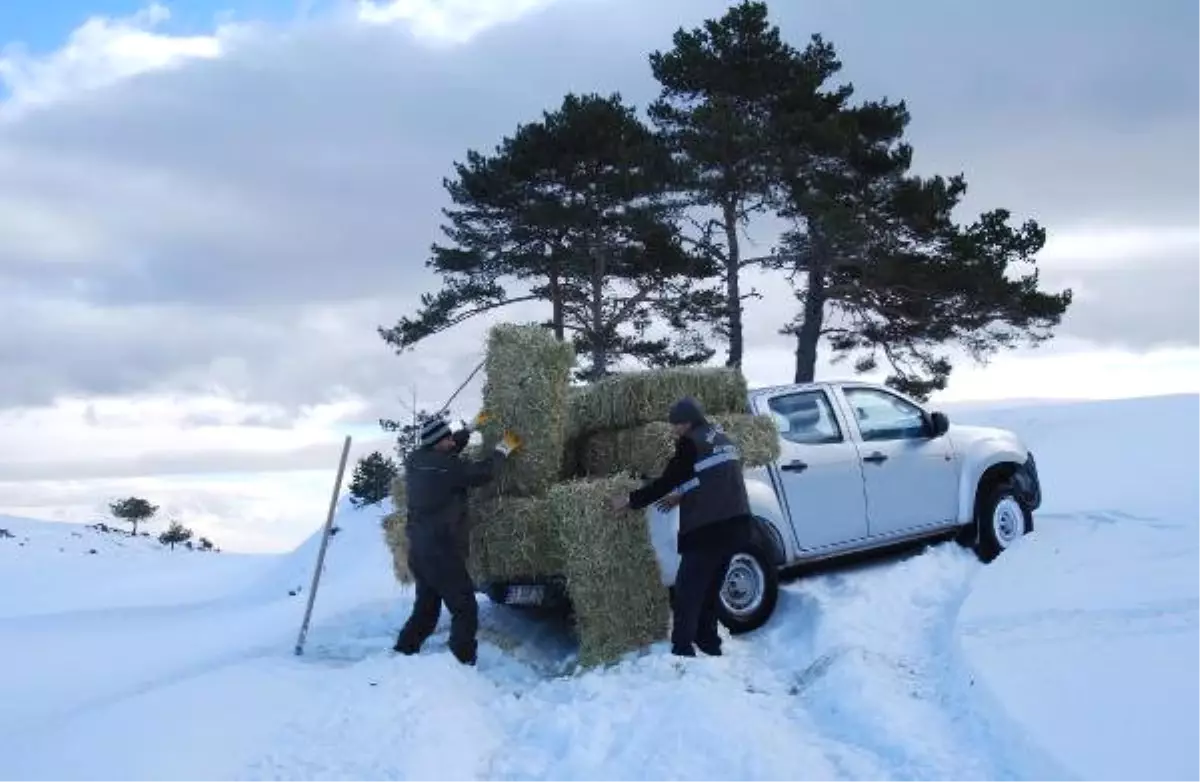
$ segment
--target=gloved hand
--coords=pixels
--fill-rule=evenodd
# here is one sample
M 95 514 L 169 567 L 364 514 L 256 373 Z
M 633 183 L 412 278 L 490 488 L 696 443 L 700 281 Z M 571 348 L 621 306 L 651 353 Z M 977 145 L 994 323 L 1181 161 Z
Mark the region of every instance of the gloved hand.
M 514 433 L 510 431 L 506 431 L 500 441 L 494 448 L 506 457 L 521 447 L 521 442 L 518 436 Z
M 485 411 L 481 411 L 472 421 L 467 428 L 471 431 L 477 431 L 490 420 L 490 415 Z

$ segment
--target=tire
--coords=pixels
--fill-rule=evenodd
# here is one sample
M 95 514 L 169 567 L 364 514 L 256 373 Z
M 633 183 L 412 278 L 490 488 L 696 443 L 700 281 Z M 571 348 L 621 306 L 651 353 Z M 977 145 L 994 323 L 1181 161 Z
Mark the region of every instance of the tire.
M 991 562 L 1021 537 L 1033 529 L 1032 512 L 1021 503 L 1013 486 L 1007 480 L 990 486 L 977 505 L 976 524 L 978 529 L 977 556 L 985 563 Z
M 735 636 L 757 630 L 766 623 L 774 611 L 778 600 L 779 574 L 768 553 L 759 545 L 752 544 L 740 548 L 732 557 L 723 578 L 718 604 L 719 621 Z

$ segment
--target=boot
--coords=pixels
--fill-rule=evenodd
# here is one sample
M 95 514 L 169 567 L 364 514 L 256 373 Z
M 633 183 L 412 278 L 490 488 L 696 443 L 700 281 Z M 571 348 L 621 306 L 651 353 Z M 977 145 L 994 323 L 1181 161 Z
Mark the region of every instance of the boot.
M 477 662 L 477 644 L 473 642 L 467 644 L 459 645 L 451 644 L 450 649 L 455 658 L 463 665 L 471 666 L 475 666 Z
M 402 632 L 397 638 L 396 642 L 393 647 L 393 651 L 406 656 L 413 656 L 420 652 L 420 645 L 415 645 L 405 639 L 404 635 Z

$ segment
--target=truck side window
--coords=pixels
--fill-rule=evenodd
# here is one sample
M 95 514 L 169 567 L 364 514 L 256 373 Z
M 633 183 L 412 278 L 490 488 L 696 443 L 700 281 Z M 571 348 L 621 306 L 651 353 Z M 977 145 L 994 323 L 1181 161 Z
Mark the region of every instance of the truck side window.
M 924 415 L 920 409 L 900 398 L 891 394 L 873 389 L 857 388 L 845 388 L 844 395 L 855 415 L 863 440 L 872 441 L 907 439 L 919 439 L 928 435 Z
M 843 435 L 824 391 L 813 390 L 793 393 L 772 397 L 768 403 L 771 412 L 784 439 L 801 444 L 823 444 L 843 442 Z

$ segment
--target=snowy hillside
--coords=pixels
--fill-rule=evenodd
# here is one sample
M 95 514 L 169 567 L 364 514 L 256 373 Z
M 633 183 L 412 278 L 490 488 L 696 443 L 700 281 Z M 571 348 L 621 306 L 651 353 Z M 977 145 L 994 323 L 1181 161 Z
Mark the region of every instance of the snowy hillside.
M 767 628 L 726 642 L 727 656 L 676 662 L 660 648 L 607 670 L 571 675 L 571 642 L 555 623 L 496 608 L 480 597 L 483 644 L 479 669 L 462 669 L 444 650 L 445 628 L 420 658 L 396 658 L 388 651 L 412 597 L 393 583 L 376 511 L 340 510 L 305 657 L 292 656 L 318 540 L 282 556 L 158 558 L 169 566 L 91 566 L 104 558 L 56 552 L 0 560 L 0 778 L 304 778 L 647 778 L 836 779 L 849 778 L 1194 778 L 1198 777 L 1198 520 L 1197 397 L 1190 396 L 1099 403 L 948 409 L 954 421 L 1010 426 L 1032 443 L 1047 492 L 1035 533 L 987 568 L 952 543 L 904 557 L 807 578 L 788 585 Z
M 239 588 L 238 576 L 252 577 L 261 566 L 256 557 L 166 547 L 150 534 L 132 536 L 123 530 L 101 526 L 40 521 L 0 515 L 0 618 L 95 609 L 199 602 Z

